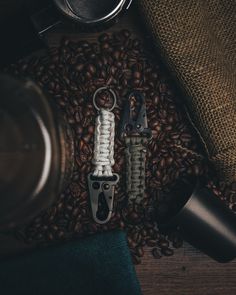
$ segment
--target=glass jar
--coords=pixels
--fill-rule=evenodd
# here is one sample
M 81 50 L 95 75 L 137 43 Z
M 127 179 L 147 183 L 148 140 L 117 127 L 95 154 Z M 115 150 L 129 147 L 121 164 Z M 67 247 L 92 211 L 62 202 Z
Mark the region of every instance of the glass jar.
M 61 116 L 59 111 L 34 83 L 30 81 L 19 81 L 7 76 L 0 76 L 0 183 L 0 230 L 5 231 L 28 222 L 43 210 L 49 207 L 57 198 L 60 193 L 65 187 L 69 180 L 73 170 L 74 152 L 73 137 L 70 129 Z

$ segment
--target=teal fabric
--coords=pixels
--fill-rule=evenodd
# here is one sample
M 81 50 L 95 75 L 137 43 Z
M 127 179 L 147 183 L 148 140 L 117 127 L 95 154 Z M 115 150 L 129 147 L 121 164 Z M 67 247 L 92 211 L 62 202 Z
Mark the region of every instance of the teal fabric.
M 94 236 L 78 242 L 69 243 L 59 247 L 45 249 L 25 255 L 9 261 L 0 262 L 0 294 L 5 295 L 55 295 L 101 295 L 137 295 L 141 294 L 140 288 L 131 259 L 126 240 L 125 234 L 121 232 L 112 232 Z

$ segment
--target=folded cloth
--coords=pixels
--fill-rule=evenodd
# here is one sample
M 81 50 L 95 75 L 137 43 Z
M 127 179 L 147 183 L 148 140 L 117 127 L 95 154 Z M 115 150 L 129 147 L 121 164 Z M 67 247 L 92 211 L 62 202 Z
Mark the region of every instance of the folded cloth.
M 45 295 L 49 294 L 66 295 L 107 295 L 137 295 L 141 294 L 140 288 L 131 259 L 124 232 L 117 231 L 98 235 L 87 238 L 78 242 L 73 242 L 57 247 L 53 247 L 37 251 L 17 258 L 6 261 L 0 263 L 0 294 L 5 295 Z
M 231 182 L 236 180 L 236 67 L 236 0 L 137 0 L 145 21 L 153 35 L 155 43 L 159 49 L 166 63 L 177 78 L 186 95 L 186 104 L 188 108 L 190 117 L 196 128 L 205 146 L 209 159 L 214 165 L 220 177 L 224 180 Z

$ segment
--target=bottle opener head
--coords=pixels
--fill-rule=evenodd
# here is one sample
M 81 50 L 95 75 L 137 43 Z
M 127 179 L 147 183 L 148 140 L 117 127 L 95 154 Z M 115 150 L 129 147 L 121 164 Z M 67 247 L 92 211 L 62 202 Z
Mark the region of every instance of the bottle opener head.
M 88 175 L 89 193 L 90 193 L 91 205 L 93 217 L 96 222 L 100 224 L 104 224 L 108 222 L 112 216 L 114 199 L 115 185 L 118 183 L 119 179 L 119 175 L 114 173 L 112 177 L 99 177 L 95 176 L 94 177 L 92 173 Z M 100 212 L 105 211 L 105 216 Z M 102 208 L 99 207 L 104 207 Z

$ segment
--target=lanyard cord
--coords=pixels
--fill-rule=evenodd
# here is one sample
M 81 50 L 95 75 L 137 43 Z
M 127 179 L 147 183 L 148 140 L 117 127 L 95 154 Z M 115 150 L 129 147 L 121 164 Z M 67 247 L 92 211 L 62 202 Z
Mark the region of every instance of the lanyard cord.
M 111 111 L 104 109 L 99 110 L 99 115 L 96 119 L 95 136 L 94 153 L 93 164 L 95 165 L 95 169 L 93 173 L 94 176 L 102 177 L 104 176 L 108 177 L 113 176 L 112 169 L 113 164 L 114 166 L 114 148 L 115 126 L 115 116 Z
M 134 201 L 137 205 L 143 200 L 145 192 L 146 187 L 145 183 L 146 153 L 147 153 L 146 146 L 148 139 L 144 137 L 128 137 L 125 139 L 126 145 L 126 162 L 127 167 L 126 184 L 129 203 Z

